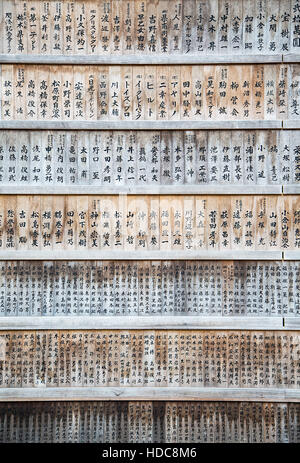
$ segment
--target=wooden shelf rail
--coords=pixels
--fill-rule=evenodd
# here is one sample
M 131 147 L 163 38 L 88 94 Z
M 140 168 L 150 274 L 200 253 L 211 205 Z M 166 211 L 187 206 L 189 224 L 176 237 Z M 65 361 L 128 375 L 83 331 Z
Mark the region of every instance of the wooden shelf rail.
M 120 250 L 116 251 L 86 251 L 88 250 L 78 251 L 74 250 L 70 251 L 57 250 L 47 251 L 40 250 L 32 251 L 18 251 L 20 250 L 8 251 L 5 250 L 0 252 L 0 261 L 13 260 L 105 260 L 248 260 L 265 260 L 270 261 L 283 259 L 283 252 L 279 251 L 212 251 L 181 251 L 177 250 L 171 251 L 164 251 L 160 250 L 154 251 L 124 251 Z M 289 260 L 300 260 L 300 252 L 289 251 Z
M 233 401 L 238 402 L 242 401 L 257 402 L 300 402 L 300 390 L 294 389 L 256 388 L 232 388 L 210 387 L 46 387 L 37 387 L 35 388 L 0 388 L 0 402 L 35 401 L 75 401 L 99 400 L 103 401 L 108 400 L 153 401 L 151 400 L 159 401 Z
M 54 329 L 63 330 L 72 330 L 76 329 L 85 330 L 146 330 L 161 329 L 168 330 L 172 329 L 181 330 L 263 330 L 269 331 L 276 330 L 291 330 L 300 328 L 300 317 L 288 317 L 286 318 L 274 316 L 264 317 L 240 316 L 201 316 L 185 315 L 127 316 L 78 316 L 52 316 L 0 317 L 0 331 L 11 330 L 50 330 Z
M 99 120 L 93 121 L 89 120 L 71 120 L 50 121 L 36 120 L 10 120 L 0 121 L 0 130 L 7 130 L 11 129 L 26 130 L 214 130 L 218 129 L 227 130 L 244 129 L 248 130 L 261 129 L 269 129 L 296 128 L 300 127 L 300 121 L 266 120 L 263 120 L 193 120 L 162 121 L 158 120 Z
M 278 185 L 210 185 L 167 185 L 153 186 L 149 185 L 141 186 L 131 186 L 127 185 L 121 186 L 70 185 L 61 186 L 59 185 L 22 186 L 18 185 L 9 185 L 0 185 L 0 194 L 7 195 L 25 194 L 28 195 L 36 194 L 43 195 L 47 194 L 56 195 L 64 194 L 85 195 L 97 194 L 102 195 L 120 194 L 163 195 L 163 194 L 170 195 L 208 194 L 215 195 L 239 195 L 282 194 L 283 189 L 287 188 L 289 194 L 297 194 L 300 190 L 300 185 L 292 185 L 288 186 Z
M 280 54 L 235 54 L 237 55 L 229 54 L 213 54 L 201 56 L 201 54 L 158 54 L 152 55 L 125 54 L 121 55 L 71 55 L 34 55 L 0 54 L 0 63 L 5 64 L 54 64 L 56 65 L 61 64 L 72 65 L 76 64 L 81 65 L 106 64 L 127 65 L 144 65 L 155 64 L 160 65 L 167 64 L 169 65 L 176 64 L 247 64 L 266 63 L 299 62 L 299 54 L 293 54 L 284 55 Z

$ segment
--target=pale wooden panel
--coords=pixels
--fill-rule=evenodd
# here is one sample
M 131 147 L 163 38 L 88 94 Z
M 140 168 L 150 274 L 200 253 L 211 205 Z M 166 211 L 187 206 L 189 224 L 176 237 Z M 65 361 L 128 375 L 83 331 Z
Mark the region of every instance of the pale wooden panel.
M 25 410 L 16 405 L 0 414 L 0 441 L 129 442 L 294 442 L 299 441 L 299 406 L 287 402 L 299 402 L 299 340 L 297 316 L 300 310 L 298 253 L 300 247 L 298 186 L 299 176 L 299 59 L 298 0 L 243 0 L 231 3 L 225 0 L 187 0 L 181 3 L 171 0 L 107 0 L 70 1 L 4 0 L 0 6 L 1 63 L 0 180 L 0 231 L 1 264 L 0 273 L 0 401 L 53 401 L 45 412 L 39 404 Z M 67 398 L 72 401 L 94 399 L 98 402 L 63 402 Z M 268 262 L 286 257 L 286 262 Z M 98 134 L 86 130 L 108 130 Z
M 188 65 L 170 66 L 166 65 L 140 66 L 131 66 L 132 78 L 132 108 L 128 107 L 126 119 L 134 121 L 145 121 L 151 114 L 156 121 L 180 119 L 184 121 L 204 120 L 209 121 L 234 121 L 273 120 L 275 124 L 284 119 L 299 120 L 298 108 L 299 98 L 296 89 L 299 84 L 299 64 L 293 64 L 281 66 L 275 64 L 245 65 L 241 78 L 240 65 L 225 64 L 221 65 Z M 11 120 L 10 113 L 15 120 L 24 121 L 43 120 L 62 121 L 91 121 L 95 119 L 115 122 L 122 120 L 121 101 L 121 91 L 125 83 L 126 77 L 119 66 L 71 66 L 16 64 L 4 64 L 1 72 L 4 97 L 1 120 Z M 275 97 L 284 86 L 287 97 L 286 108 L 277 106 L 280 102 Z M 6 98 L 7 88 L 18 89 L 17 98 L 11 100 Z M 47 74 L 51 84 L 46 95 L 37 89 L 46 90 L 46 81 L 42 76 Z M 73 101 L 74 111 L 69 111 L 65 99 Z M 153 87 L 153 97 L 149 98 L 148 91 Z M 173 103 L 178 96 L 177 111 Z M 179 95 L 181 102 L 179 111 Z M 45 106 L 45 99 L 49 100 Z
M 259 254 L 282 251 L 288 248 L 292 250 L 298 248 L 298 229 L 295 221 L 299 211 L 299 202 L 296 196 L 207 196 L 161 196 L 157 197 L 147 196 L 127 196 L 124 201 L 116 195 L 100 196 L 79 195 L 72 206 L 67 196 L 41 196 L 39 203 L 37 195 L 28 210 L 28 216 L 25 212 L 28 200 L 26 196 L 6 195 L 4 199 L 4 209 L 6 216 L 4 223 L 4 247 L 6 251 L 2 253 L 1 258 L 8 258 L 8 252 L 17 251 L 19 256 L 34 255 L 37 251 L 36 241 L 41 240 L 41 250 L 46 254 L 52 249 L 56 255 L 73 250 L 79 255 L 84 251 L 93 250 L 93 241 L 88 239 L 92 231 L 93 210 L 89 209 L 89 199 L 93 200 L 99 209 L 102 219 L 99 223 L 100 240 L 97 251 L 112 256 L 117 250 L 127 252 L 129 243 L 137 253 L 144 253 L 145 257 L 158 249 L 166 253 L 176 252 L 195 257 L 192 251 L 202 252 L 203 257 L 219 253 L 219 258 L 228 259 L 233 249 L 239 250 L 250 257 L 255 252 Z M 37 213 L 41 220 L 41 231 L 35 226 L 35 240 L 20 237 L 19 232 L 25 237 L 31 233 L 33 225 L 28 217 Z M 196 214 L 193 202 L 202 203 L 205 210 L 203 223 L 195 222 Z M 71 243 L 67 236 L 70 225 L 67 217 L 72 217 L 72 223 L 74 239 Z M 176 239 L 171 243 L 171 236 L 175 237 L 180 231 L 186 237 L 184 241 Z M 178 220 L 184 211 L 190 215 L 190 222 Z M 230 241 L 219 241 L 226 231 L 233 237 Z M 291 226 L 282 218 L 290 212 Z M 22 228 L 19 227 L 19 215 L 22 215 Z M 156 239 L 151 234 L 154 226 L 156 230 Z M 202 237 L 201 243 L 196 236 L 200 233 Z M 123 220 L 126 214 L 130 221 Z
M 229 261 L 236 260 L 243 261 L 256 260 L 275 261 L 281 259 L 283 254 L 281 251 L 239 251 L 237 255 L 235 251 L 205 251 L 207 250 L 199 251 L 162 251 L 158 250 L 148 251 L 135 251 L 134 255 L 131 251 L 127 250 L 111 251 L 101 250 L 97 252 L 97 259 L 105 261 L 108 260 L 126 260 L 130 261 L 135 260 L 139 261 L 144 260 L 208 260 L 219 261 L 220 259 Z M 0 261 L 14 260 L 29 260 L 36 261 L 53 259 L 58 261 L 63 260 L 91 260 L 95 259 L 95 251 L 82 250 L 56 251 L 48 251 L 33 252 L 29 251 L 3 251 L 0 256 Z M 157 243 L 158 236 L 153 235 L 151 239 Z M 297 254 L 291 260 L 297 260 Z
M 174 65 L 187 64 L 191 65 L 195 64 L 235 64 L 272 63 L 291 62 L 295 63 L 299 62 L 298 54 L 276 55 L 267 55 L 263 54 L 255 55 L 240 54 L 234 55 L 219 54 L 209 55 L 203 55 L 199 56 L 194 54 L 190 55 L 175 54 L 165 55 L 125 55 L 68 55 L 69 54 L 61 55 L 30 55 L 0 54 L 0 62 L 10 64 L 20 63 L 21 64 L 66 64 L 70 65 L 74 64 L 87 65 L 108 64 L 131 65 L 154 65 L 167 64 Z
M 299 55 L 298 53 L 288 53 L 284 55 L 283 56 L 283 62 L 299 63 L 300 60 Z
M 183 3 L 166 0 L 135 2 L 125 0 L 95 1 L 80 1 L 75 4 L 66 0 L 57 2 L 53 0 L 41 3 L 28 0 L 24 2 L 19 1 L 5 0 L 3 6 L 2 20 L 0 32 L 4 39 L 2 50 L 4 54 L 31 55 L 83 55 L 107 57 L 111 55 L 118 57 L 122 53 L 131 56 L 136 55 L 157 56 L 162 57 L 176 54 L 205 57 L 222 55 L 226 56 L 238 53 L 251 56 L 263 54 L 273 56 L 279 53 L 297 52 L 299 45 L 299 39 L 297 27 L 297 1 L 293 0 L 275 1 L 242 0 L 231 4 L 224 0 L 211 0 L 204 2 L 197 0 L 187 0 Z M 98 26 L 102 21 L 103 27 Z
M 106 130 L 157 130 L 161 129 L 161 122 L 157 121 L 137 120 L 130 121 L 126 120 L 120 121 L 110 121 L 106 120 L 77 122 L 75 121 L 61 121 L 39 120 L 35 122 L 22 120 L 18 121 L 12 120 L 8 116 L 7 120 L 0 121 L 0 130 L 15 129 L 19 130 L 23 129 L 44 130 Z M 224 130 L 239 129 L 277 129 L 281 128 L 284 121 L 278 120 L 253 120 L 247 121 L 241 120 L 233 121 L 229 120 L 221 121 L 210 120 L 196 121 L 191 120 L 187 121 L 164 121 L 164 129 L 169 130 L 203 130 L 220 129 Z M 291 124 L 287 123 L 287 128 L 297 128 L 299 124 L 295 121 L 291 121 Z M 47 96 L 47 93 L 42 94 Z
M 78 330 L 72 331 L 59 330 L 11 331 L 2 331 L 1 337 L 6 340 L 6 345 L 2 347 L 1 369 L 5 366 L 9 373 L 8 384 L 3 376 L 1 380 L 1 388 L 19 388 L 21 397 L 31 383 L 33 388 L 72 387 L 96 387 L 98 378 L 93 375 L 94 368 L 102 370 L 101 386 L 106 386 L 102 390 L 107 394 L 106 387 L 111 388 L 125 384 L 131 387 L 139 386 L 148 388 L 153 386 L 157 394 L 162 387 L 185 387 L 190 390 L 189 394 L 196 393 L 192 385 L 196 385 L 200 388 L 197 392 L 203 400 L 208 388 L 216 388 L 215 394 L 222 389 L 238 387 L 242 396 L 244 390 L 261 388 L 270 389 L 270 398 L 283 393 L 280 400 L 299 397 L 300 372 L 299 365 L 299 335 L 297 331 L 276 331 L 272 330 L 256 331 L 238 330 L 237 322 L 232 330 L 213 329 L 196 330 L 192 329 L 174 330 L 169 334 L 164 325 L 163 330 L 149 329 L 131 330 L 119 330 L 114 328 L 89 331 Z M 126 360 L 126 367 L 130 373 L 129 378 L 123 369 L 119 371 L 121 353 L 118 347 L 125 336 L 128 341 L 127 347 L 129 354 Z M 30 378 L 29 363 L 33 364 L 34 383 Z M 196 370 L 191 367 L 194 361 L 199 364 Z M 22 345 L 26 348 L 26 355 L 22 356 Z M 201 345 L 205 361 L 202 366 L 203 357 L 199 350 Z M 231 360 L 235 358 L 233 370 Z M 178 360 L 178 370 L 176 374 L 176 364 Z M 1 395 L 6 391 L 0 388 Z M 101 341 L 97 350 L 98 339 Z M 237 377 L 234 368 L 239 372 Z M 283 386 L 288 389 L 281 391 Z
M 178 193 L 200 192 L 228 194 L 241 191 L 245 194 L 274 193 L 281 193 L 283 185 L 287 193 L 297 192 L 299 163 L 297 154 L 299 150 L 298 132 L 294 131 L 281 132 L 277 131 L 230 132 L 226 131 L 203 132 L 198 131 L 133 131 L 129 134 L 124 131 L 101 132 L 65 131 L 44 132 L 35 130 L 29 135 L 27 131 L 13 132 L 1 132 L 0 190 L 9 192 L 9 186 L 13 186 L 13 192 L 36 193 L 40 190 L 44 193 L 53 192 L 82 193 L 86 191 L 85 186 L 90 185 L 89 192 L 106 190 L 112 193 L 131 192 Z M 206 148 L 208 152 L 209 163 L 205 155 Z M 27 185 L 31 185 L 31 190 L 27 190 Z M 253 151 L 253 157 L 247 154 Z M 55 185 L 54 192 L 51 185 Z M 134 175 L 135 166 L 137 175 Z
M 5 402 L 42 402 L 57 401 L 58 403 L 66 400 L 71 401 L 85 401 L 92 400 L 113 401 L 117 399 L 120 402 L 129 400 L 134 402 L 142 400 L 148 401 L 155 400 L 165 403 L 169 401 L 177 401 L 177 406 L 182 401 L 188 401 L 203 402 L 210 401 L 217 402 L 221 401 L 228 402 L 242 402 L 247 401 L 257 403 L 263 402 L 267 408 L 268 403 L 293 403 L 297 404 L 299 400 L 299 391 L 290 389 L 252 388 L 233 388 L 207 387 L 203 388 L 195 387 L 173 387 L 78 387 L 20 388 L 0 388 L 0 396 L 3 406 Z
M 298 318 L 294 317 L 289 317 L 289 316 L 284 318 L 284 325 L 285 329 L 292 329 L 299 330 L 300 326 L 299 323 Z

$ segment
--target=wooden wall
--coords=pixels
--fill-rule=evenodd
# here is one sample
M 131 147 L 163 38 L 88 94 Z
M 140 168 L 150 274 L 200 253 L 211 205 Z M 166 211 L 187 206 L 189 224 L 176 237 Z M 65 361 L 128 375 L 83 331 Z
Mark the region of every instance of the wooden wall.
M 300 303 L 299 299 L 300 221 L 300 0 L 192 0 L 4 1 L 0 3 L 0 287 L 0 442 L 300 442 Z

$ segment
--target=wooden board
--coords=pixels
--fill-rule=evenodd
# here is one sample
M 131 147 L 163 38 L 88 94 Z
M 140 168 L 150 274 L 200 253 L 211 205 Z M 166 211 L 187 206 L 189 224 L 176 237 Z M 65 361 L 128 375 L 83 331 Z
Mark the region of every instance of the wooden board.
M 219 130 L 211 132 L 195 130 L 196 131 L 115 131 L 109 132 L 59 131 L 32 131 L 29 136 L 27 131 L 10 132 L 0 132 L 1 142 L 0 148 L 2 156 L 0 160 L 0 192 L 10 191 L 10 187 L 15 192 L 46 192 L 51 189 L 54 193 L 64 192 L 71 193 L 84 192 L 86 186 L 91 186 L 93 191 L 122 192 L 164 192 L 168 193 L 195 192 L 225 193 L 236 192 L 259 194 L 260 192 L 281 193 L 283 187 L 296 187 L 300 182 L 298 157 L 289 153 L 297 153 L 299 144 L 298 132 L 294 130 L 280 131 L 275 130 L 246 132 L 240 131 L 231 132 Z M 48 152 L 47 159 L 37 155 L 37 149 L 42 150 L 43 145 Z M 138 175 L 128 178 L 126 173 L 132 171 L 134 165 Z M 211 153 L 208 164 L 203 158 L 203 152 Z M 252 153 L 252 161 L 247 162 L 249 149 Z M 129 152 L 131 156 L 125 156 L 125 149 Z M 161 157 L 160 169 L 156 166 Z M 49 154 L 53 146 L 53 157 Z M 47 160 L 53 160 L 54 167 Z M 55 190 L 51 187 L 55 183 Z
M 243 78 L 238 65 L 231 64 L 217 65 L 180 65 L 176 66 L 160 65 L 145 66 L 141 65 L 126 67 L 126 72 L 121 72 L 122 66 L 77 66 L 14 64 L 3 64 L 0 71 L 3 98 L 1 114 L 1 121 L 15 120 L 20 121 L 48 120 L 57 121 L 83 121 L 104 120 L 115 122 L 122 120 L 143 121 L 150 118 L 156 121 L 179 120 L 188 121 L 242 121 L 261 120 L 280 121 L 288 119 L 299 120 L 299 97 L 296 89 L 299 84 L 299 64 L 270 64 L 244 65 Z M 122 89 L 128 84 L 128 96 L 132 103 L 126 106 L 126 114 L 122 109 Z M 282 94 L 282 87 L 285 88 L 286 104 L 282 105 L 276 97 Z M 212 90 L 222 85 L 218 91 Z M 73 103 L 73 110 L 69 109 Z
M 294 0 L 286 0 L 280 3 L 276 0 L 265 2 L 257 0 L 241 0 L 238 5 L 230 5 L 224 0 L 209 0 L 204 3 L 197 0 L 187 0 L 184 4 L 169 0 L 149 0 L 133 4 L 127 0 L 107 0 L 71 3 L 67 0 L 52 1 L 39 5 L 33 0 L 20 1 L 5 0 L 4 4 L 0 32 L 4 39 L 1 51 L 6 54 L 23 55 L 78 55 L 104 56 L 126 54 L 130 55 L 167 56 L 174 54 L 206 56 L 210 54 L 215 58 L 232 54 L 249 55 L 258 54 L 273 55 L 297 51 L 299 46 L 299 35 L 296 26 L 297 19 Z M 103 27 L 99 27 L 100 21 L 104 22 Z
M 103 366 L 103 377 L 101 383 L 104 393 L 108 393 L 107 387 L 117 387 L 124 384 L 124 371 L 117 372 L 116 366 L 120 364 L 120 353 L 119 346 L 124 334 L 127 336 L 130 355 L 126 362 L 131 376 L 125 381 L 128 387 L 142 387 L 155 386 L 158 395 L 160 388 L 174 385 L 174 376 L 172 351 L 176 351 L 179 368 L 179 386 L 187 387 L 187 394 L 192 394 L 194 389 L 190 386 L 196 382 L 198 388 L 195 396 L 203 397 L 207 388 L 241 388 L 240 394 L 245 387 L 248 392 L 253 388 L 263 388 L 266 392 L 270 389 L 270 394 L 280 394 L 282 383 L 280 376 L 286 362 L 286 352 L 290 352 L 288 367 L 290 372 L 284 380 L 285 394 L 293 394 L 293 390 L 299 391 L 300 373 L 297 367 L 300 337 L 296 331 L 249 331 L 243 330 L 237 331 L 235 326 L 235 331 L 209 330 L 172 330 L 170 337 L 168 330 L 101 330 L 85 331 L 81 330 L 1 331 L 1 336 L 6 342 L 1 361 L 9 377 L 9 381 L 7 385 L 2 375 L 0 387 L 20 388 L 21 397 L 28 384 L 27 364 L 32 362 L 35 379 L 32 388 L 50 388 L 54 385 L 61 387 L 97 387 L 97 378 L 88 372 Z M 192 358 L 199 362 L 197 351 L 193 352 L 194 346 L 202 345 L 205 357 L 204 374 L 191 369 Z M 230 360 L 235 357 L 239 359 L 235 367 L 239 373 L 236 379 Z M 26 355 L 18 357 L 20 353 L 19 345 L 26 345 Z M 95 349 L 99 335 L 101 340 L 99 352 Z M 94 359 L 92 352 L 98 352 Z M 286 350 L 281 347 L 285 342 Z M 55 348 L 55 344 L 59 345 L 59 349 Z M 55 373 L 54 365 L 58 365 Z M 53 381 L 54 373 L 57 380 Z
M 273 421 L 276 432 L 273 436 L 273 442 L 282 443 L 299 443 L 299 404 L 287 403 L 271 403 L 267 404 L 246 402 L 174 402 L 170 401 L 164 402 L 156 401 L 144 402 L 116 401 L 108 402 L 90 400 L 85 402 L 60 402 L 2 403 L 0 413 L 0 443 L 60 443 L 65 442 L 96 443 L 132 443 L 139 442 L 172 443 L 182 442 L 183 435 L 188 443 L 229 442 L 241 443 L 241 436 L 248 443 L 265 443 L 265 435 L 269 433 L 269 408 L 273 408 Z M 220 430 L 216 435 L 209 433 L 211 426 L 215 431 Z M 140 425 L 141 415 L 145 422 Z M 112 436 L 112 425 L 116 430 Z M 245 420 L 248 424 L 245 433 Z
M 57 256 L 61 252 L 94 250 L 92 238 L 94 232 L 91 220 L 99 208 L 103 218 L 99 224 L 99 231 L 102 235 L 97 251 L 109 252 L 129 250 L 128 243 L 132 243 L 134 251 L 144 253 L 156 251 L 185 253 L 187 256 L 194 251 L 209 253 L 221 252 L 220 257 L 233 250 L 262 253 L 272 251 L 296 250 L 298 248 L 297 225 L 288 228 L 283 216 L 291 211 L 293 222 L 299 213 L 299 202 L 297 196 L 191 196 L 128 196 L 125 202 L 115 195 L 101 196 L 73 196 L 71 205 L 68 196 L 40 196 L 40 202 L 37 195 L 30 206 L 25 195 L 3 195 L 1 214 L 4 218 L 2 250 L 1 258 L 5 259 L 5 252 L 10 251 L 20 255 L 37 255 L 38 247 L 35 243 L 41 241 L 41 251 L 47 254 L 52 249 Z M 200 231 L 193 202 L 205 205 L 205 217 Z M 35 228 L 35 240 L 28 239 L 34 225 L 28 218 L 35 214 L 42 218 L 42 230 Z M 141 236 L 147 234 L 151 223 L 151 230 L 156 229 L 156 239 L 150 238 L 146 245 Z M 179 233 L 190 235 L 184 242 L 169 238 Z M 181 223 L 177 218 L 184 212 L 190 215 L 190 222 Z M 227 231 L 233 237 L 231 241 L 220 241 L 219 237 Z M 17 224 L 17 218 L 22 215 L 22 230 Z M 268 214 L 263 213 L 264 221 L 258 221 L 262 214 L 261 205 Z M 65 238 L 71 233 L 74 238 L 72 242 Z M 199 233 L 203 236 L 200 243 L 196 237 Z M 263 225 L 264 231 L 262 236 L 258 231 Z M 130 222 L 124 220 L 125 215 L 131 218 Z M 114 219 L 123 217 L 123 221 Z M 72 222 L 66 219 L 72 217 Z
M 233 324 L 233 314 L 243 324 L 243 317 L 248 317 L 246 324 L 250 323 L 249 317 L 268 317 L 270 323 L 272 318 L 283 317 L 294 318 L 300 315 L 299 301 L 297 295 L 300 271 L 299 262 L 263 261 L 180 261 L 176 260 L 171 261 L 93 261 L 10 261 L 1 263 L 1 317 L 11 316 L 11 304 L 15 298 L 20 309 L 14 312 L 15 317 L 35 316 L 87 315 L 98 316 L 107 314 L 108 306 L 114 307 L 116 312 L 109 315 L 125 316 L 162 315 L 187 315 L 187 322 L 189 317 L 199 315 L 198 323 L 203 323 L 203 316 L 220 317 L 229 317 Z M 287 284 L 292 275 L 294 281 Z M 63 292 L 68 295 L 68 300 L 63 296 Z M 33 322 L 28 319 L 28 326 Z M 159 318 L 156 323 L 162 323 Z M 262 323 L 267 323 L 263 318 Z

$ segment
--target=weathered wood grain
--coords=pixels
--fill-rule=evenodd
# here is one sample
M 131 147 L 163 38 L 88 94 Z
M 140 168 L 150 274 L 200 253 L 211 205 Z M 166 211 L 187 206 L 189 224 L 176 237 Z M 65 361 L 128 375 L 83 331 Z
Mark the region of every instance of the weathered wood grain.
M 291 329 L 299 330 L 300 328 L 299 319 L 298 321 L 297 317 L 292 317 L 286 316 L 288 317 L 284 317 L 284 328 L 288 330 Z
M 55 122 L 76 122 L 80 128 L 80 121 L 84 124 L 81 128 L 86 129 L 93 127 L 93 123 L 113 124 L 110 128 L 125 128 L 129 121 L 135 121 L 137 128 L 146 122 L 155 129 L 158 122 L 172 122 L 175 128 L 197 128 L 195 125 L 181 127 L 178 121 L 199 123 L 199 128 L 216 127 L 215 121 L 223 121 L 225 128 L 251 128 L 253 121 L 265 121 L 256 127 L 282 127 L 282 120 L 298 120 L 299 95 L 295 89 L 299 84 L 299 64 L 247 64 L 243 65 L 243 79 L 238 64 L 203 65 L 128 65 L 124 74 L 122 65 L 61 65 L 1 64 L 2 106 L 1 121 L 13 124 L 19 121 L 29 128 L 28 123 L 33 121 L 46 123 Z M 77 102 L 71 112 L 70 100 Z M 17 98 L 13 98 L 12 89 L 15 94 L 18 87 Z M 122 109 L 129 99 L 130 105 L 126 104 L 126 112 Z M 257 87 L 261 88 L 260 92 L 254 91 Z M 126 95 L 122 90 L 126 85 Z M 248 90 L 244 92 L 245 85 Z
M 299 297 L 300 266 L 298 261 L 245 261 L 236 259 L 233 261 L 179 260 L 176 252 L 175 260 L 156 260 L 126 260 L 100 261 L 90 260 L 74 261 L 70 260 L 44 261 L 39 260 L 1 261 L 1 316 L 11 315 L 11 305 L 15 305 L 14 316 L 56 315 L 97 316 L 110 314 L 115 316 L 158 315 L 157 323 L 163 323 L 162 315 L 200 316 L 199 323 L 207 317 L 220 317 L 224 316 L 230 319 L 226 323 L 234 323 L 234 317 L 251 317 L 246 323 L 251 323 L 252 317 L 272 317 L 298 316 L 300 312 Z M 169 318 L 168 323 L 178 323 Z
M 224 54 L 216 55 L 187 55 L 183 54 L 169 55 L 120 55 L 65 55 L 29 55 L 7 54 L 0 54 L 0 63 L 7 64 L 13 64 L 17 63 L 22 64 L 46 64 L 91 65 L 104 64 L 135 65 L 184 64 L 245 64 L 264 63 L 299 62 L 298 54 L 283 55 L 279 54 L 275 55 L 262 54 L 254 55 L 248 55 L 244 54 L 238 55 L 228 55 Z
M 0 194 L 7 195 L 13 195 L 17 194 L 26 195 L 38 195 L 42 194 L 61 195 L 81 195 L 92 194 L 96 195 L 117 194 L 132 194 L 136 195 L 140 194 L 153 195 L 176 194 L 180 195 L 201 194 L 224 195 L 224 194 L 233 195 L 249 194 L 250 195 L 272 194 L 276 195 L 281 194 L 284 188 L 286 194 L 299 194 L 300 186 L 296 185 L 250 185 L 192 185 L 162 185 L 132 186 L 128 185 L 118 186 L 96 186 L 87 184 L 85 185 L 66 185 L 64 186 L 56 185 L 54 190 L 52 186 L 44 186 L 26 185 L 18 186 L 6 184 L 4 186 L 0 184 Z
M 296 226 L 287 226 L 283 216 L 290 212 L 291 225 L 295 223 L 299 210 L 299 202 L 297 196 L 192 196 L 128 196 L 124 195 L 92 196 L 73 196 L 72 205 L 67 196 L 37 196 L 29 211 L 25 213 L 27 200 L 25 195 L 8 195 L 3 197 L 3 207 L 0 211 L 3 221 L 3 239 L 0 243 L 2 250 L 1 259 L 12 259 L 14 254 L 20 258 L 48 258 L 49 251 L 53 251 L 59 259 L 65 258 L 69 250 L 73 259 L 80 258 L 84 251 L 97 253 L 97 258 L 111 259 L 122 250 L 124 260 L 129 250 L 137 251 L 137 256 L 154 259 L 159 250 L 164 251 L 166 260 L 169 253 L 178 252 L 178 258 L 219 256 L 219 259 L 233 258 L 232 250 L 241 250 L 240 258 L 280 258 L 278 253 L 287 249 L 296 250 L 299 245 Z M 29 221 L 29 216 L 38 218 L 36 227 Z M 180 222 L 183 213 L 191 219 Z M 22 219 L 22 227 L 17 226 L 20 215 Z M 37 224 L 41 219 L 41 231 Z M 125 221 L 126 217 L 130 217 L 130 221 Z M 67 217 L 74 217 L 71 221 Z M 197 217 L 204 217 L 201 221 Z
M 203 316 L 181 315 L 174 317 L 168 315 L 150 316 L 142 316 L 137 317 L 133 316 L 92 316 L 88 317 L 80 315 L 75 317 L 65 316 L 48 317 L 50 316 L 36 317 L 0 317 L 0 331 L 13 330 L 42 330 L 65 329 L 70 330 L 79 329 L 124 329 L 145 330 L 152 329 L 201 330 L 205 329 L 224 330 L 274 330 L 293 329 L 299 327 L 300 321 L 297 317 L 292 318 L 290 317 L 284 318 L 284 322 L 282 317 L 219 317 L 213 316 L 207 317 Z
M 75 388 L 57 387 L 43 388 L 0 388 L 0 402 L 15 402 L 58 401 L 99 400 L 111 401 L 113 400 L 124 401 L 128 400 L 133 401 L 149 400 L 172 401 L 223 401 L 242 402 L 246 401 L 257 402 L 277 402 L 298 403 L 300 394 L 298 390 L 285 389 L 257 388 L 259 389 L 243 388 L 215 388 L 207 387 L 203 388 L 191 387 L 101 387 L 77 387 Z
M 155 388 L 158 394 L 161 387 L 194 387 L 203 388 L 204 393 L 209 388 L 254 388 L 268 388 L 280 391 L 284 386 L 288 391 L 295 390 L 298 394 L 300 380 L 299 357 L 299 348 L 300 338 L 297 331 L 288 329 L 272 330 L 238 330 L 236 325 L 231 329 L 222 330 L 214 323 L 211 328 L 199 329 L 174 329 L 170 332 L 164 327 L 160 329 L 147 328 L 138 330 L 109 328 L 83 330 L 76 328 L 72 330 L 25 330 L 1 331 L 0 388 L 19 388 L 21 392 L 28 387 L 38 388 L 67 387 L 73 388 L 103 386 L 104 389 L 121 386 Z M 100 384 L 93 372 L 95 368 L 102 370 Z M 122 361 L 125 347 L 128 351 L 126 366 Z M 111 307 L 108 307 L 108 315 L 111 315 Z M 25 348 L 23 357 L 21 345 Z M 123 347 L 120 353 L 119 346 Z
M 81 121 L 75 121 L 61 120 L 57 121 L 49 120 L 39 120 L 35 121 L 25 120 L 8 120 L 6 117 L 6 120 L 0 120 L 0 130 L 79 130 L 169 130 L 215 130 L 254 129 L 278 129 L 282 128 L 283 120 L 236 120 L 232 121 L 204 120 L 163 121 L 163 122 L 152 120 L 130 120 L 110 121 L 106 120 L 90 121 L 85 120 Z M 297 129 L 299 125 L 295 120 L 290 123 L 288 122 L 285 128 Z
M 93 260 L 96 256 L 98 260 L 108 261 L 115 260 L 212 260 L 216 261 L 221 260 L 243 260 L 247 261 L 252 260 L 257 260 L 276 261 L 282 258 L 282 251 L 240 251 L 237 253 L 233 251 L 214 251 L 173 251 L 136 251 L 133 255 L 131 251 L 98 251 L 97 254 L 95 252 L 70 250 L 71 251 L 42 251 L 38 252 L 24 251 L 1 251 L 0 257 L 0 261 L 17 260 L 35 260 L 39 261 L 52 260 Z M 285 255 L 291 256 L 291 260 L 298 260 L 299 256 L 297 252 Z
M 299 0 L 206 0 L 141 0 L 37 1 L 4 0 L 0 6 L 0 289 L 0 442 L 300 442 L 299 293 L 299 151 L 300 59 Z

